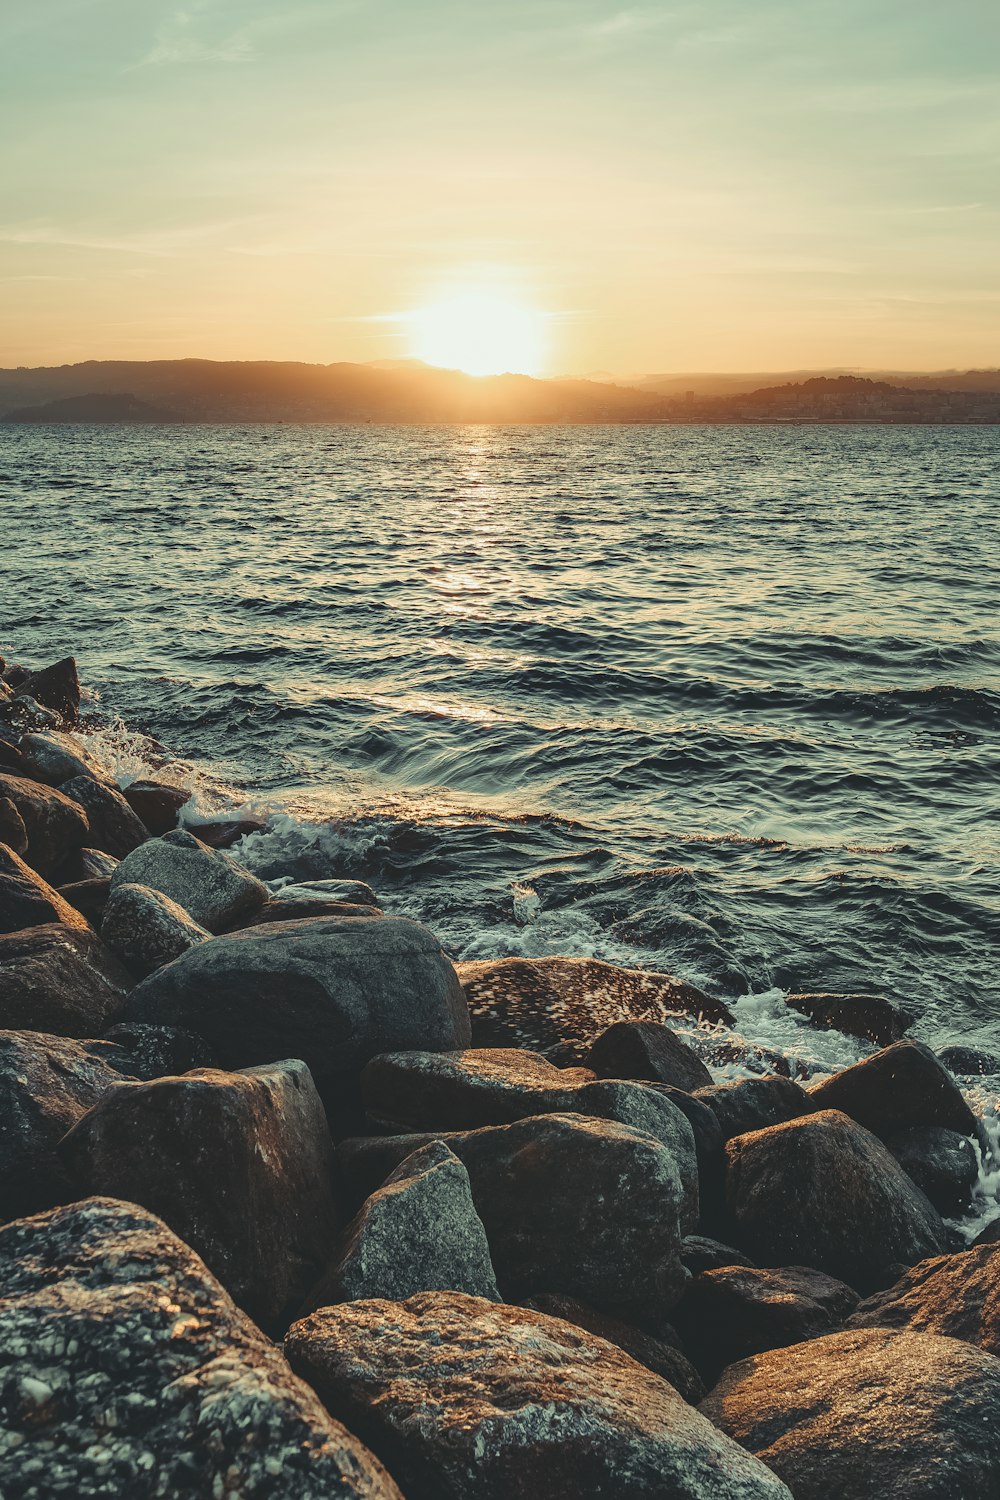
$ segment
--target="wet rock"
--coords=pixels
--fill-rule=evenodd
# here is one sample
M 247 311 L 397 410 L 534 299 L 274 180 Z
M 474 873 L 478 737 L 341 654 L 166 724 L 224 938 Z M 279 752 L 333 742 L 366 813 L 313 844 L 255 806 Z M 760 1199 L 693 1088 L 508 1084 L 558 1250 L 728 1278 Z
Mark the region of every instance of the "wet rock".
M 68 927 L 88 931 L 88 923 L 78 910 L 66 900 L 12 850 L 0 843 L 0 933 L 11 933 L 48 923 L 62 923 Z
M 191 1032 L 174 1028 L 122 1023 L 107 1029 L 104 1040 L 115 1044 L 126 1055 L 128 1062 L 122 1065 L 124 1070 L 143 1080 L 185 1073 L 193 1069 L 214 1068 L 217 1061 L 204 1039 Z
M 58 887 L 58 893 L 65 903 L 77 911 L 92 928 L 99 929 L 107 904 L 110 892 L 110 876 L 67 883 Z
M 200 842 L 210 848 L 220 850 L 232 848 L 244 838 L 250 834 L 262 831 L 267 825 L 258 819 L 231 819 L 195 824 L 194 829 Z
M 133 974 L 141 979 L 174 960 L 193 947 L 208 940 L 211 935 L 191 919 L 181 907 L 159 892 L 139 884 L 116 884 L 111 891 L 101 925 L 101 938 Z
M 631 1324 L 604 1313 L 566 1296 L 549 1293 L 527 1298 L 522 1305 L 532 1310 L 560 1319 L 608 1341 L 669 1383 L 689 1404 L 697 1405 L 706 1393 L 702 1380 L 679 1346 L 648 1334 Z
M 671 1028 L 659 1022 L 643 1021 L 624 1021 L 615 1023 L 600 1035 L 591 1048 L 587 1058 L 587 1065 L 601 1078 L 645 1080 L 662 1083 L 689 1092 L 713 1083 L 710 1072 L 695 1052 L 679 1038 Z
M 0 842 L 19 855 L 24 855 L 28 848 L 28 840 L 27 829 L 15 803 L 6 797 L 0 797 Z
M 18 735 L 31 732 L 42 732 L 63 727 L 65 722 L 58 713 L 45 707 L 28 694 L 21 691 L 3 705 L 4 722 L 9 729 L 16 731 Z
M 966 1136 L 939 1126 L 916 1126 L 896 1133 L 886 1139 L 887 1148 L 911 1178 L 943 1216 L 955 1216 L 969 1210 L 979 1175 L 979 1161 L 971 1140 Z
M 820 1270 L 866 1294 L 886 1284 L 894 1264 L 911 1265 L 946 1248 L 945 1227 L 936 1211 L 878 1139 L 842 1113 L 826 1110 L 732 1139 L 726 1146 L 728 1162 L 726 1190 L 736 1244 L 762 1266 L 804 1265 Z
M 974 1048 L 962 1046 L 952 1046 L 940 1050 L 937 1055 L 941 1063 L 951 1072 L 960 1076 L 990 1076 L 1000 1073 L 1000 1058 L 993 1054 Z
M 17 744 L 28 774 L 33 778 L 55 786 L 71 778 L 82 776 L 101 781 L 108 780 L 107 772 L 78 739 L 64 732 L 49 730 L 23 734 Z
M 90 828 L 88 839 L 90 846 L 120 859 L 150 839 L 149 832 L 117 789 L 89 776 L 78 776 L 64 782 L 59 790 L 82 806 L 86 812 Z
M 685 1116 L 664 1094 L 628 1081 L 593 1080 L 587 1070 L 557 1069 L 537 1054 L 510 1049 L 471 1049 L 449 1053 L 407 1052 L 384 1054 L 372 1060 L 361 1074 L 361 1095 L 367 1116 L 378 1125 L 397 1131 L 443 1131 L 469 1129 L 550 1113 L 573 1113 L 613 1120 L 652 1135 L 670 1150 L 676 1162 L 684 1195 L 683 1228 L 693 1230 L 699 1218 L 698 1169 L 693 1131 Z
M 692 1276 L 696 1276 L 705 1271 L 734 1267 L 752 1267 L 753 1262 L 741 1252 L 708 1236 L 685 1236 L 681 1245 L 681 1260 Z
M 617 967 L 593 959 L 552 957 L 536 959 L 511 958 L 459 964 L 458 970 L 472 1016 L 473 1042 L 478 1047 L 526 1047 L 565 1061 L 583 1062 L 593 1042 L 612 1022 L 624 1019 L 664 1021 L 679 1015 L 702 1016 L 707 1020 L 733 1024 L 733 1017 L 725 1005 L 673 976 Z
M 80 688 L 75 659 L 71 655 L 41 670 L 31 673 L 16 685 L 18 693 L 32 698 L 38 703 L 56 713 L 62 722 L 69 726 L 75 724 L 78 718 L 80 701 Z
M 292 1056 L 303 1058 L 331 1105 L 356 1088 L 359 1071 L 373 1055 L 398 1047 L 455 1048 L 468 1042 L 468 1017 L 457 977 L 434 935 L 413 921 L 388 919 L 316 919 L 244 930 L 197 946 L 141 983 L 131 995 L 124 1020 L 181 1026 L 205 1036 L 226 1066 L 237 1067 Z
M 0 795 L 14 805 L 23 823 L 27 836 L 26 861 L 41 874 L 49 876 L 81 848 L 87 839 L 89 826 L 86 814 L 80 805 L 59 791 L 30 780 L 0 772 Z
M 820 992 L 814 993 L 788 994 L 785 1002 L 788 1007 L 807 1017 L 820 1029 L 837 1031 L 885 1047 L 901 1039 L 915 1018 L 913 1014 L 884 996 Z
M 675 1324 L 700 1374 L 711 1385 L 726 1366 L 763 1351 L 795 1344 L 836 1331 L 859 1304 L 858 1293 L 844 1283 L 808 1267 L 790 1266 L 774 1269 L 728 1266 L 702 1272 L 694 1277 L 674 1315 Z
M 185 830 L 176 830 L 156 839 L 150 839 L 122 859 L 113 876 L 113 885 L 138 884 L 158 891 L 183 908 L 195 922 L 212 933 L 263 906 L 268 897 L 267 887 L 222 852 L 211 850 Z
M 194 1253 L 153 1216 L 129 1203 L 92 1199 L 36 1218 L 17 1221 L 0 1232 L 0 1378 L 10 1439 L 0 1450 L 0 1490 L 7 1500 L 95 1500 L 100 1497 L 182 1496 L 202 1500 L 225 1494 L 259 1500 L 401 1500 L 398 1490 L 372 1455 L 325 1412 L 310 1390 L 294 1377 L 281 1355 L 236 1307 Z
M 978 1245 L 964 1252 L 930 1258 L 907 1270 L 897 1283 L 862 1302 L 848 1322 L 849 1327 L 884 1327 L 936 1334 L 965 1341 L 1000 1356 L 1000 1245 L 993 1243 Z
M 729 1368 L 700 1408 L 712 1422 L 766 1462 L 787 1484 L 797 1500 L 961 1500 L 1000 1492 L 1000 1360 L 961 1342 L 928 1334 L 865 1328 L 843 1332 L 760 1355 Z
M 313 881 L 292 883 L 281 887 L 274 892 L 275 900 L 307 904 L 316 901 L 333 901 L 341 903 L 379 907 L 379 900 L 371 886 L 362 881 L 345 879 L 318 879 Z
M 356 1425 L 403 1486 L 408 1500 L 511 1500 L 516 1496 L 550 1496 L 554 1500 L 671 1496 L 679 1500 L 789 1500 L 787 1490 L 761 1465 L 719 1434 L 667 1384 L 612 1344 L 567 1323 L 535 1312 L 451 1293 L 425 1293 L 403 1302 L 357 1302 L 322 1310 L 292 1327 L 284 1346 L 294 1369 L 312 1384 L 329 1410 Z
M 344 1234 L 334 1262 L 308 1297 L 306 1310 L 361 1298 L 384 1298 L 397 1302 L 422 1291 L 455 1291 L 499 1301 L 485 1230 L 474 1208 L 467 1170 L 443 1142 L 434 1141 L 410 1154 L 366 1202 Z
M 295 921 L 317 917 L 362 917 L 377 918 L 385 915 L 381 910 L 366 903 L 360 904 L 341 902 L 325 899 L 317 899 L 310 902 L 269 899 L 259 911 L 236 924 L 229 930 L 235 930 L 277 922 Z
M 907 1038 L 822 1081 L 809 1091 L 816 1108 L 840 1110 L 882 1138 L 912 1126 L 941 1126 L 969 1136 L 977 1135 L 976 1119 L 949 1072 L 926 1045 Z
M 60 1139 L 109 1087 L 121 1080 L 129 1066 L 128 1054 L 108 1042 L 71 1040 L 37 1032 L 0 1030 L 0 1221 L 46 1209 L 77 1195 L 55 1150 Z
M 304 1063 L 289 1061 L 234 1074 L 208 1068 L 143 1083 L 123 1083 L 107 1092 L 61 1141 L 60 1154 L 81 1194 L 102 1194 L 140 1204 L 163 1219 L 203 1260 L 237 1302 L 264 1328 L 279 1327 L 283 1313 L 291 1314 L 317 1278 L 333 1243 L 337 1216 L 331 1189 L 333 1157 L 324 1111 Z
M 120 1016 L 130 979 L 94 933 L 68 924 L 54 923 L 0 936 L 0 1026 L 81 1038 L 98 1036 Z
M 123 788 L 123 795 L 152 836 L 157 837 L 176 829 L 180 811 L 190 800 L 192 793 L 190 789 L 168 783 L 140 779 L 132 782 Z
M 84 846 L 74 858 L 76 878 L 80 880 L 103 878 L 110 879 L 118 865 L 119 861 L 109 854 Z
M 706 1040 L 701 1055 L 706 1064 L 718 1068 L 735 1066 L 753 1075 L 802 1078 L 809 1077 L 810 1068 L 805 1060 L 793 1054 L 789 1054 L 752 1042 L 741 1036 L 728 1037 L 717 1036 Z
M 446 1142 L 468 1170 L 476 1210 L 484 1224 L 501 1293 L 510 1301 L 548 1291 L 565 1293 L 655 1332 L 682 1293 L 687 1277 L 679 1258 L 684 1194 L 674 1155 L 651 1136 L 618 1123 L 573 1114 L 535 1116 L 514 1123 L 447 1135 Z M 339 1154 L 348 1192 L 364 1172 L 382 1178 L 399 1162 L 434 1136 L 406 1136 L 342 1144 Z
M 711 1108 L 719 1123 L 724 1140 L 809 1114 L 817 1107 L 810 1096 L 799 1084 L 789 1079 L 772 1077 L 744 1079 L 697 1090 L 695 1097 Z

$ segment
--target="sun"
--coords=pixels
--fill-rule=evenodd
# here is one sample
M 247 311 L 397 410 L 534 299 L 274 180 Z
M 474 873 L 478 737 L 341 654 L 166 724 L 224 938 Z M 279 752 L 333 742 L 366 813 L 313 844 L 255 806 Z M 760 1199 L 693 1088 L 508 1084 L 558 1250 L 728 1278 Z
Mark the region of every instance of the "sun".
M 466 291 L 454 294 L 408 315 L 412 355 L 428 364 L 461 371 L 476 376 L 516 373 L 540 375 L 544 362 L 543 315 L 503 296 L 481 291 Z

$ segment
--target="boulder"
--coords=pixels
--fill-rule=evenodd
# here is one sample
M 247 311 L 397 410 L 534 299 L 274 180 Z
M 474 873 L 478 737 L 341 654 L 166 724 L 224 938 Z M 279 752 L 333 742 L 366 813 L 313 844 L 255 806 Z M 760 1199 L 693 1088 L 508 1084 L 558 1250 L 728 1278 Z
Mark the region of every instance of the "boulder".
M 845 1284 L 809 1267 L 790 1266 L 773 1269 L 731 1266 L 704 1271 L 694 1276 L 673 1316 L 675 1324 L 696 1367 L 710 1385 L 726 1366 L 765 1350 L 796 1344 L 836 1331 L 859 1304 L 858 1293 Z
M 936 1125 L 970 1136 L 977 1136 L 977 1120 L 949 1072 L 927 1046 L 910 1038 L 897 1043 L 820 1082 L 809 1091 L 816 1109 L 837 1109 L 882 1138 L 909 1127 Z
M 334 1108 L 339 1098 L 355 1089 L 361 1068 L 373 1055 L 399 1047 L 456 1048 L 468 1043 L 468 1016 L 454 969 L 431 932 L 406 918 L 386 919 L 315 919 L 245 930 L 198 945 L 142 982 L 130 996 L 124 1020 L 181 1026 L 207 1037 L 225 1066 L 239 1067 L 292 1055 L 303 1059 Z
M 110 880 L 119 862 L 116 858 L 102 851 L 84 847 L 73 858 L 74 873 L 77 880 L 84 880 L 106 878 Z
M 785 1003 L 789 1008 L 807 1017 L 820 1029 L 837 1031 L 885 1047 L 901 1039 L 915 1018 L 913 1014 L 884 996 L 828 992 L 788 994 Z
M 83 915 L 7 846 L 0 844 L 0 933 L 10 933 L 45 924 L 58 923 L 84 931 L 89 930 L 89 924 Z
M 83 807 L 88 817 L 89 827 L 88 841 L 91 846 L 118 859 L 122 858 L 150 839 L 150 834 L 118 789 L 86 775 L 65 780 L 59 790 Z
M 730 1367 L 700 1409 L 719 1428 L 766 1462 L 801 1500 L 963 1500 L 1000 1493 L 1000 1359 L 954 1339 L 878 1328 L 850 1330 L 757 1356 Z
M 167 783 L 140 779 L 132 782 L 123 788 L 123 795 L 152 836 L 157 837 L 169 832 L 177 827 L 180 810 L 185 806 L 192 796 L 191 789 Z
M 656 1021 L 623 1021 L 615 1023 L 600 1035 L 591 1047 L 586 1064 L 601 1078 L 644 1080 L 662 1083 L 690 1092 L 713 1083 L 709 1070 L 694 1051 L 668 1026 Z
M 0 936 L 0 1027 L 46 1032 L 58 1035 L 85 1038 L 99 1035 L 119 1017 L 130 979 L 94 933 L 66 923 L 52 923 Z
M 606 1314 L 566 1296 L 549 1293 L 524 1299 L 524 1307 L 564 1321 L 606 1340 L 669 1383 L 690 1405 L 697 1405 L 706 1395 L 705 1387 L 698 1373 L 677 1344 L 668 1343 L 665 1337 L 655 1337 L 624 1321 Z
M 366 1202 L 345 1232 L 333 1263 L 308 1297 L 304 1311 L 352 1299 L 377 1298 L 399 1301 L 422 1291 L 455 1291 L 499 1301 L 485 1230 L 474 1208 L 467 1169 L 442 1141 L 434 1141 L 410 1154 Z
M 243 818 L 245 819 L 226 819 L 195 824 L 199 841 L 210 848 L 220 850 L 232 848 L 245 837 L 252 833 L 261 832 L 267 824 L 257 819 Z
M 3 796 L 0 800 L 0 842 L 18 855 L 24 855 L 28 848 L 28 838 L 26 826 L 15 804 L 10 798 Z
M 913 1264 L 946 1249 L 946 1231 L 937 1212 L 875 1136 L 838 1111 L 826 1110 L 738 1137 L 727 1143 L 727 1205 L 732 1216 L 735 1243 L 762 1266 L 802 1265 L 821 1270 L 865 1294 L 885 1285 L 893 1266 Z
M 292 1367 L 313 1386 L 329 1410 L 355 1425 L 401 1483 L 409 1500 L 505 1500 L 541 1496 L 554 1500 L 596 1500 L 600 1497 L 693 1500 L 791 1500 L 785 1487 L 762 1465 L 716 1431 L 666 1383 L 614 1345 L 560 1319 L 455 1293 L 425 1293 L 402 1302 L 372 1301 L 348 1303 L 313 1314 L 290 1329 L 285 1346 Z
M 37 672 L 31 672 L 16 684 L 18 694 L 34 699 L 37 703 L 54 712 L 65 725 L 71 726 L 77 722 L 80 702 L 80 687 L 75 658 L 70 655 Z
M 3 720 L 5 729 L 19 736 L 24 733 L 54 729 L 65 727 L 65 722 L 57 712 L 45 707 L 34 698 L 25 692 L 19 692 L 3 703 Z
M 0 1221 L 46 1209 L 77 1195 L 55 1150 L 60 1139 L 105 1092 L 126 1075 L 130 1062 L 127 1052 L 107 1042 L 72 1040 L 37 1032 L 0 1030 Z
M 12 1500 L 174 1497 L 244 1496 L 251 1500 L 401 1500 L 397 1487 L 367 1449 L 327 1414 L 309 1389 L 294 1376 L 280 1353 L 235 1306 L 196 1255 L 151 1214 L 129 1203 L 94 1199 L 10 1225 L 0 1232 L 0 1377 L 8 1438 L 0 1447 L 0 1493 Z
M 686 983 L 668 975 L 618 967 L 593 959 L 558 957 L 533 959 L 513 958 L 471 962 L 457 965 L 472 1019 L 472 1040 L 477 1048 L 514 1047 L 534 1049 L 561 1061 L 583 1062 L 593 1042 L 612 1022 L 624 1019 L 664 1021 L 682 1014 L 731 1025 L 735 1020 L 725 1005 Z
M 797 1083 L 790 1079 L 778 1077 L 744 1079 L 697 1090 L 695 1097 L 712 1109 L 719 1123 L 724 1140 L 809 1114 L 817 1107 L 808 1093 Z
M 502 1295 L 514 1301 L 546 1291 L 563 1292 L 655 1332 L 681 1295 L 688 1277 L 679 1260 L 684 1195 L 674 1155 L 652 1136 L 615 1122 L 571 1114 L 553 1114 L 446 1136 L 447 1144 L 468 1169 L 475 1208 L 484 1224 Z M 381 1178 L 413 1151 L 435 1137 L 406 1135 L 362 1144 L 368 1172 Z M 338 1152 L 348 1188 L 358 1169 L 357 1145 L 345 1142 Z
M 234 931 L 270 923 L 294 921 L 317 917 L 358 917 L 378 918 L 384 915 L 381 909 L 365 903 L 359 904 L 342 902 L 326 899 L 317 899 L 310 902 L 269 899 L 262 908 L 251 916 L 234 924 L 227 930 Z
M 138 884 L 160 892 L 185 910 L 196 923 L 213 933 L 260 908 L 268 898 L 267 888 L 224 853 L 210 849 L 185 830 L 176 830 L 157 838 L 148 840 L 123 858 L 112 876 L 113 885 Z
M 941 1049 L 937 1055 L 940 1062 L 952 1073 L 961 1076 L 990 1076 L 1000 1073 L 1000 1057 L 980 1049 L 957 1045 Z
M 128 1023 L 121 1023 L 109 1028 L 105 1034 L 105 1041 L 116 1045 L 127 1055 L 129 1062 L 126 1070 L 137 1078 L 148 1080 L 159 1077 L 182 1074 L 194 1069 L 215 1067 L 217 1061 L 204 1039 L 189 1031 L 166 1027 L 159 1027 Z
M 742 1267 L 752 1267 L 753 1262 L 741 1252 L 732 1247 L 707 1236 L 684 1236 L 681 1245 L 681 1260 L 693 1278 L 702 1272 L 721 1268 Z
M 963 1340 L 1000 1356 L 1000 1245 L 990 1242 L 963 1252 L 931 1258 L 909 1269 L 895 1284 L 863 1301 L 848 1321 L 848 1327 L 879 1327 L 905 1329 Z
M 99 930 L 106 909 L 110 891 L 110 876 L 105 876 L 67 883 L 58 887 L 58 893 L 62 900 L 82 916 L 88 925 Z
M 89 827 L 87 815 L 79 804 L 59 791 L 28 779 L 0 772 L 0 795 L 14 805 L 26 830 L 27 848 L 24 852 L 25 861 L 40 873 L 47 876 L 56 872 L 86 841 Z
M 296 882 L 279 887 L 274 892 L 275 900 L 306 905 L 316 901 L 330 901 L 355 905 L 366 905 L 379 908 L 379 900 L 371 886 L 359 880 L 341 879 L 317 879 L 305 882 Z
M 37 780 L 56 786 L 68 779 L 83 776 L 101 781 L 108 780 L 108 773 L 77 738 L 67 733 L 54 730 L 32 732 L 22 735 L 18 742 L 18 748 L 28 775 Z
M 193 947 L 208 940 L 211 935 L 191 919 L 185 910 L 160 892 L 140 885 L 124 883 L 113 885 L 101 923 L 101 938 L 133 974 L 142 978 L 174 960 Z
M 107 1092 L 61 1141 L 60 1155 L 81 1194 L 104 1194 L 138 1203 L 163 1219 L 204 1261 L 234 1299 L 264 1328 L 276 1328 L 300 1303 L 328 1257 L 338 1220 L 332 1193 L 332 1149 L 323 1108 L 304 1063 L 288 1061 L 235 1074 L 208 1068 L 142 1083 L 123 1083 Z
M 914 1126 L 889 1136 L 886 1141 L 888 1150 L 942 1215 L 958 1216 L 970 1209 L 979 1176 L 979 1162 L 975 1148 L 969 1137 L 939 1126 Z
M 671 1151 L 677 1164 L 685 1199 L 683 1228 L 692 1230 L 698 1222 L 698 1170 L 693 1130 L 682 1112 L 665 1096 L 638 1083 L 592 1079 L 586 1070 L 559 1070 L 539 1055 L 514 1049 L 471 1049 L 447 1053 L 403 1052 L 380 1055 L 367 1064 L 361 1076 L 361 1094 L 367 1116 L 381 1127 L 393 1130 L 444 1131 L 475 1128 L 550 1113 L 573 1113 L 613 1120 L 652 1135 Z

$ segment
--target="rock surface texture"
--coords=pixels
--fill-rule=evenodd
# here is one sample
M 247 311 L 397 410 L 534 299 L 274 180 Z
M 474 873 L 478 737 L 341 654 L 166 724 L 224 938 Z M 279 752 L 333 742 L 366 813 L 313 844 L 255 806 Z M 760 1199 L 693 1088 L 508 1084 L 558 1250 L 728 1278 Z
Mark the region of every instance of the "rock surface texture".
M 12 933 L 43 924 L 57 923 L 84 931 L 89 930 L 89 925 L 84 916 L 10 848 L 0 843 L 0 933 Z
M 79 915 L 74 912 L 75 924 L 52 923 L 0 936 L 0 1026 L 82 1038 L 98 1036 L 117 1018 L 123 1007 L 130 979 L 94 932 L 79 929 Z
M 71 1500 L 242 1497 L 262 1500 L 400 1500 L 399 1491 L 371 1452 L 326 1413 L 311 1391 L 293 1375 L 282 1356 L 239 1311 L 194 1253 L 153 1216 L 129 1203 L 91 1198 L 73 1206 L 9 1225 L 0 1232 L 0 1486 L 4 1500 Z
M 108 1091 L 63 1140 L 59 1152 L 81 1194 L 103 1194 L 140 1204 L 163 1219 L 206 1263 L 236 1301 L 263 1327 L 274 1328 L 286 1312 L 291 1315 L 321 1270 L 334 1239 L 337 1217 L 331 1189 L 332 1153 L 324 1112 L 304 1063 L 293 1061 L 236 1074 L 206 1069 L 144 1083 L 122 1084 Z
M 586 1064 L 601 1078 L 646 1080 L 676 1087 L 689 1092 L 713 1084 L 712 1075 L 697 1054 L 669 1027 L 654 1021 L 622 1021 L 614 1024 L 598 1037 L 587 1056 Z
M 87 842 L 89 823 L 84 809 L 74 800 L 55 789 L 25 778 L 0 772 L 0 796 L 10 802 L 17 811 L 26 832 L 27 846 L 23 855 L 30 866 L 47 877 L 55 873 L 59 867 Z
M 267 888 L 225 854 L 211 849 L 185 830 L 174 830 L 142 844 L 123 859 L 112 876 L 113 886 L 126 883 L 143 885 L 158 891 L 183 908 L 194 921 L 211 932 L 217 932 L 237 919 L 251 914 L 263 906 L 268 897 Z
M 830 1077 L 809 1091 L 816 1109 L 839 1109 L 881 1138 L 911 1126 L 941 1126 L 969 1136 L 977 1135 L 976 1119 L 950 1073 L 926 1045 L 907 1038 Z
M 319 1312 L 292 1327 L 285 1344 L 292 1367 L 314 1387 L 330 1411 L 356 1426 L 397 1479 L 409 1500 L 596 1500 L 613 1496 L 625 1500 L 789 1500 L 787 1488 L 762 1465 L 712 1427 L 667 1384 L 615 1346 L 570 1324 L 531 1311 L 453 1294 L 428 1293 L 402 1302 L 357 1302 Z
M 848 1322 L 851 1327 L 890 1327 L 937 1334 L 970 1342 L 1000 1357 L 1000 1244 L 988 1243 L 961 1253 L 930 1258 L 909 1269 L 896 1284 L 862 1302 Z
M 160 892 L 136 884 L 119 883 L 111 890 L 101 922 L 101 938 L 137 978 L 144 978 L 210 937 L 208 931 L 192 920 L 185 910 Z
M 878 1328 L 848 1331 L 762 1355 L 730 1367 L 700 1408 L 712 1422 L 766 1462 L 786 1483 L 797 1500 L 972 1500 L 1000 1493 L 1000 1360 L 955 1339 Z
M 62 782 L 60 790 L 83 807 L 87 815 L 90 829 L 88 841 L 91 846 L 116 858 L 120 859 L 151 838 L 148 830 L 118 789 L 88 775 L 80 775 Z

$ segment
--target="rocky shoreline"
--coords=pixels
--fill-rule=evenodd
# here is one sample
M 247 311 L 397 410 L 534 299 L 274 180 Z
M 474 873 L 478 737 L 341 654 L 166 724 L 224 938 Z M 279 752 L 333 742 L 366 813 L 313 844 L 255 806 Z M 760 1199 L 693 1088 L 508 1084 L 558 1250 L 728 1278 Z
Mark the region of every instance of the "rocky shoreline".
M 0 1490 L 6 1497 L 400 1497 L 410 1500 L 673 1497 L 695 1500 L 958 1500 L 1000 1492 L 1000 1222 L 969 1244 L 953 1222 L 971 1209 L 989 1141 L 952 1073 L 995 1072 L 995 1061 L 963 1048 L 941 1056 L 909 1037 L 906 1011 L 886 996 L 802 995 L 788 1001 L 814 1024 L 862 1038 L 879 1050 L 830 1077 L 794 1079 L 783 1057 L 759 1055 L 759 1075 L 719 1085 L 706 1065 L 735 1048 L 727 1006 L 682 980 L 580 959 L 510 959 L 454 965 L 425 926 L 381 911 L 374 891 L 349 879 L 270 889 L 226 851 L 248 824 L 179 826 L 187 792 L 163 781 L 117 785 L 76 734 L 81 689 L 70 657 L 38 672 L 0 662 Z M 694 1049 L 671 1024 L 694 1016 L 712 1024 L 711 1045 Z

